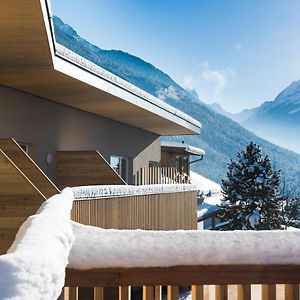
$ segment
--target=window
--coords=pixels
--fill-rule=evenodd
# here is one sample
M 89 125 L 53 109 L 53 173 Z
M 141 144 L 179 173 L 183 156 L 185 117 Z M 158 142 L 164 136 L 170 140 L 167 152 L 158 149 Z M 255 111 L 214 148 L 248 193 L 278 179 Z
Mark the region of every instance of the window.
M 189 172 L 189 163 L 188 165 L 189 160 L 189 156 L 187 155 L 182 155 L 178 154 L 180 155 L 176 155 L 175 160 L 175 166 L 178 171 L 183 174 L 184 173 L 188 174 Z
M 127 181 L 128 175 L 128 162 L 127 158 L 126 158 L 119 156 L 111 156 L 110 159 L 110 164 L 115 171 L 117 173 L 126 181 Z

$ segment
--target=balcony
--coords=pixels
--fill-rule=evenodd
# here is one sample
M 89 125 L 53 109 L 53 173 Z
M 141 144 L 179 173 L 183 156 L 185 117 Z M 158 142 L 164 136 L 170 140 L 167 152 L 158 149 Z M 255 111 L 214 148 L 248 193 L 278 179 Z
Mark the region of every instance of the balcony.
M 195 191 L 175 184 L 171 189 L 182 189 L 171 193 L 168 187 L 157 186 L 158 191 L 150 187 L 130 187 L 120 186 L 70 188 L 44 202 L 36 214 L 28 219 L 22 227 L 8 254 L 0 257 L 0 291 L 4 288 L 19 293 L 22 300 L 24 293 L 33 290 L 36 296 L 43 295 L 41 299 L 48 299 L 45 295 L 60 293 L 65 278 L 65 287 L 61 299 L 97 300 L 102 299 L 131 299 L 130 287 L 141 287 L 143 299 L 179 299 L 180 286 L 191 287 L 191 295 L 192 299 L 269 299 L 299 299 L 300 265 L 300 230 L 288 231 L 271 231 L 267 232 L 243 231 L 226 232 L 190 230 L 166 231 L 166 229 L 182 225 L 173 225 L 171 217 L 166 223 L 160 222 L 169 217 L 167 211 L 153 219 L 152 227 L 147 230 L 126 230 L 126 228 L 140 228 L 146 223 L 137 221 L 148 217 L 152 208 L 160 207 L 158 195 L 167 199 L 170 194 L 192 196 Z M 129 219 L 139 212 L 139 202 L 150 209 L 144 211 L 134 224 L 129 224 L 119 229 L 104 229 L 96 226 L 111 228 L 113 223 L 117 228 L 120 220 Z M 109 198 L 109 202 L 118 199 L 106 212 L 115 212 L 103 224 L 100 219 L 96 219 L 91 206 L 105 209 Z M 164 209 L 169 209 L 181 202 L 175 196 Z M 256 284 L 262 284 L 261 292 L 262 298 L 258 296 Z M 111 298 L 110 287 L 114 287 L 117 293 Z M 70 222 L 70 210 L 74 219 L 84 223 Z M 182 212 L 188 219 L 192 216 Z M 192 224 L 187 224 L 187 228 L 191 230 Z M 195 211 L 190 210 L 193 216 Z
M 158 300 L 163 299 L 174 300 L 180 299 L 179 286 L 191 287 L 191 298 L 187 299 L 197 300 L 212 299 L 218 300 L 233 299 L 244 300 L 248 299 L 259 300 L 276 299 L 295 300 L 299 298 L 300 267 L 288 265 L 227 265 L 205 266 L 182 266 L 163 268 L 139 268 L 99 269 L 84 271 L 68 270 L 66 277 L 66 287 L 64 293 L 64 300 L 76 300 L 80 299 L 78 286 L 92 287 L 93 300 L 97 300 L 106 299 L 105 291 L 104 287 L 118 287 L 118 298 L 121 300 L 126 300 L 130 299 L 130 286 L 138 286 L 142 287 L 142 296 L 143 300 Z M 162 286 L 166 287 L 166 293 L 162 293 Z
M 219 232 L 190 230 L 186 231 L 165 231 L 177 229 L 195 229 L 195 222 L 188 223 L 192 216 L 195 221 L 195 191 L 186 190 L 170 193 L 152 190 L 145 191 L 144 187 L 137 186 L 131 194 L 118 191 L 110 196 L 103 187 L 91 187 L 83 193 L 80 187 L 72 190 L 79 199 L 75 199 L 72 210 L 72 219 L 83 224 L 104 228 L 117 228 L 123 230 L 107 231 L 101 229 L 97 234 L 97 228 L 91 226 L 85 235 L 94 238 L 84 239 L 78 238 L 73 248 L 77 248 L 76 243 L 84 246 L 79 248 L 84 252 L 70 254 L 70 263 L 66 273 L 65 287 L 62 299 L 69 300 L 135 299 L 152 300 L 166 299 L 171 300 L 182 299 L 181 287 L 191 288 L 190 299 L 195 300 L 251 299 L 255 300 L 276 299 L 299 299 L 300 261 L 297 248 L 300 252 L 300 240 L 299 231 L 255 232 Z M 105 260 L 96 252 L 103 253 L 102 246 L 97 247 L 97 236 L 101 241 L 105 241 Z M 75 258 L 82 255 L 84 257 L 78 265 Z M 142 291 L 138 296 L 133 292 L 133 287 Z M 144 229 L 148 231 L 129 231 L 125 229 Z M 77 234 L 76 224 L 74 228 L 75 236 L 83 236 Z M 160 236 L 160 230 L 164 230 L 165 237 Z M 94 254 L 88 249 L 97 249 Z M 88 269 L 82 269 L 84 265 L 89 265 Z M 122 186 L 121 190 L 129 188 Z M 178 214 L 179 210 L 185 214 Z M 284 246 L 278 245 L 283 242 Z
M 135 184 L 137 185 L 160 184 L 189 184 L 190 182 L 190 177 L 187 173 L 181 172 L 174 167 L 149 167 L 145 168 L 141 168 L 139 172 L 137 172 L 135 180 Z
M 157 231 L 105 231 L 90 227 L 86 230 L 75 225 L 73 229 L 77 238 L 69 256 L 70 261 L 65 283 L 67 287 L 64 299 L 130 299 L 130 287 L 142 287 L 143 299 L 179 299 L 180 293 L 180 287 L 191 287 L 191 292 L 192 299 L 214 299 L 218 300 L 229 299 L 299 299 L 300 265 L 299 252 L 300 248 L 300 231 L 279 231 L 261 232 L 245 231 L 227 232 L 205 231 L 174 231 L 161 233 Z M 79 287 L 90 287 L 90 298 L 82 298 Z M 106 287 L 118 287 L 119 293 L 112 297 L 106 294 Z M 82 235 L 94 236 L 92 241 L 88 240 Z M 101 245 L 99 241 L 105 241 L 105 245 Z M 76 259 L 81 256 L 80 262 Z M 91 253 L 91 249 L 97 250 Z

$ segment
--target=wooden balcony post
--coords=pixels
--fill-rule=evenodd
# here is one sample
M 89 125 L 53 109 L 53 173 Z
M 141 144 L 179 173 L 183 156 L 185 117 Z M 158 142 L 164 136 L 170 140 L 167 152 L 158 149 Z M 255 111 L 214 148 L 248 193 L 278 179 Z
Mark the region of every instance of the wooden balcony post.
M 203 287 L 203 285 L 192 285 L 192 300 L 204 300 Z
M 271 285 L 267 285 L 266 284 L 262 285 L 262 300 L 276 300 L 276 286 L 275 284 Z
M 214 214 L 211 218 L 211 230 L 215 230 L 216 228 L 216 217 Z
M 143 286 L 143 300 L 153 300 L 154 298 L 154 287 L 152 286 Z
M 251 286 L 250 284 L 248 285 L 238 285 L 237 288 L 237 300 L 251 300 Z
M 119 300 L 129 300 L 129 287 L 127 286 L 119 286 Z
M 155 286 L 155 292 L 154 299 L 157 300 L 161 300 L 162 296 L 162 290 L 161 286 Z
M 94 287 L 94 300 L 104 300 L 104 294 L 103 287 Z
M 65 287 L 64 290 L 64 300 L 78 300 L 78 287 Z
M 226 285 L 216 285 L 215 288 L 215 300 L 227 300 L 228 298 L 228 286 Z
M 167 300 L 178 300 L 179 296 L 179 290 L 178 286 L 168 286 L 167 295 Z
M 285 300 L 299 300 L 299 285 L 293 284 L 285 284 Z

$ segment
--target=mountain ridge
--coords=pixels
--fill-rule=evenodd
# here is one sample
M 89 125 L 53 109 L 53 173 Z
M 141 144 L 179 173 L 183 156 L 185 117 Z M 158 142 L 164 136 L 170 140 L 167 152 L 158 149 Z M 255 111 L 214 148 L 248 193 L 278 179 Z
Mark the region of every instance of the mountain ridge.
M 300 143 L 299 139 L 300 125 L 300 80 L 293 82 L 278 94 L 273 101 L 266 101 L 259 106 L 251 109 L 247 109 L 237 113 L 231 113 L 227 112 L 219 105 L 211 105 L 210 107 L 216 111 L 230 118 L 257 135 L 270 141 L 280 146 L 287 148 L 300 154 Z
M 97 46 L 93 45 L 79 36 L 75 30 L 57 17 L 53 17 L 53 21 L 55 30 L 56 41 L 71 50 L 133 84 L 200 121 L 203 126 L 202 133 L 198 136 L 184 136 L 185 142 L 205 149 L 206 153 L 204 160 L 194 166 L 194 170 L 214 181 L 220 182 L 221 178 L 225 176 L 228 161 L 232 158 L 252 140 L 263 147 L 261 148 L 272 157 L 277 167 L 283 170 L 284 174 L 291 178 L 300 178 L 300 156 L 290 151 L 285 150 L 258 137 L 227 117 L 217 113 L 199 100 L 194 91 L 190 91 L 183 88 L 178 84 L 168 75 L 151 64 L 120 50 L 104 50 Z M 181 141 L 183 137 L 165 137 L 164 139 Z

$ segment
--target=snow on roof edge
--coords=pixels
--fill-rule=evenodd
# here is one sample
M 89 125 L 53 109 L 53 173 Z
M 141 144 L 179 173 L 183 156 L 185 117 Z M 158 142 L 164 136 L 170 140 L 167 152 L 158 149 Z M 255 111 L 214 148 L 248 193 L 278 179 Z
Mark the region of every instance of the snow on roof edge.
M 196 127 L 201 128 L 202 126 L 200 122 L 178 109 L 164 102 L 158 98 L 141 89 L 136 86 L 112 73 L 92 62 L 78 54 L 67 48 L 55 41 L 55 51 L 56 55 L 60 56 L 68 60 L 74 64 L 78 65 L 86 70 L 95 74 L 95 75 L 105 79 L 147 101 L 174 115 L 191 124 Z

